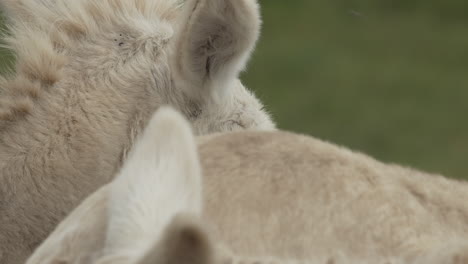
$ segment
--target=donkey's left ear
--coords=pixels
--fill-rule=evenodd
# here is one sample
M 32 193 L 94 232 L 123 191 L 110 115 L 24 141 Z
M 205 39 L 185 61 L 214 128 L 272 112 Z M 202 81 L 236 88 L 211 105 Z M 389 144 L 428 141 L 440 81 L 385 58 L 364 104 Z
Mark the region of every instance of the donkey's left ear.
M 258 3 L 254 0 L 187 0 L 183 7 L 180 25 L 177 34 L 177 59 L 175 67 L 181 78 L 189 82 L 192 87 L 199 89 L 214 82 L 221 83 L 232 77 L 236 77 L 245 66 L 254 48 L 260 33 L 261 22 Z

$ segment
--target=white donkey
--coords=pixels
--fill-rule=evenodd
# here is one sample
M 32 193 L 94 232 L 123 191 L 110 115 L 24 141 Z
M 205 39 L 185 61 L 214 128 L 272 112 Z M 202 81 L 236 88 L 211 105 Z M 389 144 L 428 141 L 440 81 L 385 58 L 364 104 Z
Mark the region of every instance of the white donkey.
M 305 137 L 281 132 L 243 132 L 213 137 L 200 144 L 200 157 L 206 173 L 202 179 L 195 141 L 190 132 L 189 125 L 182 117 L 168 108 L 158 112 L 135 146 L 118 177 L 86 199 L 79 207 L 68 216 L 30 258 L 27 264 L 115 263 L 128 264 L 171 263 L 176 264 L 277 263 L 340 264 L 363 263 L 376 264 L 468 264 L 468 250 L 466 212 L 467 185 L 444 179 L 378 163 L 370 158 Z
M 173 105 L 189 119 L 197 134 L 245 129 L 272 129 L 274 125 L 260 103 L 238 80 L 239 72 L 244 68 L 259 35 L 260 21 L 257 3 L 253 0 L 186 0 L 183 5 L 177 0 L 1 0 L 0 5 L 8 17 L 8 24 L 11 34 L 4 38 L 6 44 L 16 55 L 15 73 L 0 78 L 0 263 L 21 263 L 53 229 L 57 223 L 89 194 L 112 179 L 131 148 L 135 139 L 154 111 L 162 104 Z

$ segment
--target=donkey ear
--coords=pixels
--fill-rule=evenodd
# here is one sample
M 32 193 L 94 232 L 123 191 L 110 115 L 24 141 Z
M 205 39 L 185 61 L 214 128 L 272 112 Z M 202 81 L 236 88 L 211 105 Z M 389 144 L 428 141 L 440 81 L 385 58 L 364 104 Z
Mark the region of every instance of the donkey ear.
M 241 70 L 245 67 L 247 62 L 259 36 L 261 22 L 258 5 L 255 0 L 189 0 L 184 4 L 182 17 L 185 18 L 178 29 L 177 44 L 177 57 L 176 68 L 183 79 L 189 82 L 191 86 L 201 87 L 214 83 L 222 83 L 228 79 L 237 76 Z
M 168 224 L 175 215 L 182 212 L 191 213 L 198 215 L 201 210 L 201 171 L 194 137 L 189 124 L 180 114 L 170 108 L 164 107 L 157 111 L 134 146 L 132 151 L 112 184 L 108 210 L 109 218 L 105 251 L 110 255 L 130 250 L 138 251 L 159 237 Z

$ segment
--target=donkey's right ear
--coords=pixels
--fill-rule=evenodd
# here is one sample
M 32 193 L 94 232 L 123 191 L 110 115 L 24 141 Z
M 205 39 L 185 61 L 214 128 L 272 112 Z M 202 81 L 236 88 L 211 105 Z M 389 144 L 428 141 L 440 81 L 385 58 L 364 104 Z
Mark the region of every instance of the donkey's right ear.
M 180 22 L 176 34 L 176 57 L 175 68 L 180 78 L 186 81 L 192 89 L 203 89 L 207 86 L 217 86 L 236 76 L 244 69 L 259 36 L 261 22 L 260 18 L 259 7 L 256 0 L 186 0 L 182 9 Z

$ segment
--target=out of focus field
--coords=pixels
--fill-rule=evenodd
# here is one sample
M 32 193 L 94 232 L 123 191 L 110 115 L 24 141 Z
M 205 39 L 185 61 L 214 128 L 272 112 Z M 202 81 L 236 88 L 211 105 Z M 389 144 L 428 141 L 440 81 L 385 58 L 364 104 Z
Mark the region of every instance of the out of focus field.
M 299 0 L 263 0 L 264 32 L 253 61 L 243 79 L 267 104 L 281 128 L 305 133 L 368 153 L 384 161 L 399 163 L 468 180 L 468 0 Z
M 383 161 L 398 163 L 449 176 L 468 179 L 468 53 L 468 0 L 260 0 L 264 22 L 263 35 L 253 59 L 243 77 L 244 82 L 258 94 L 267 105 L 281 128 L 311 135 L 365 152 Z M 0 70 L 10 58 L 4 51 L 0 51 Z

